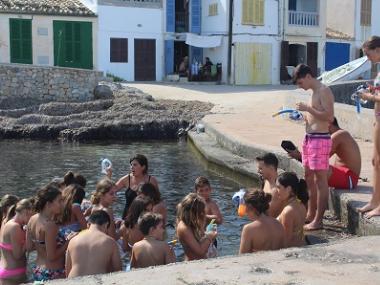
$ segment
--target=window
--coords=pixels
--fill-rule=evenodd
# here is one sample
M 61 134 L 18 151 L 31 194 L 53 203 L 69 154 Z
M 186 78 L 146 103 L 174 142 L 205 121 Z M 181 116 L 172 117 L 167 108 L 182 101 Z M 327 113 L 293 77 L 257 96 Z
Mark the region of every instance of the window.
M 360 19 L 362 27 L 363 26 L 371 26 L 371 16 L 372 0 L 361 0 L 361 19 Z
M 245 25 L 264 25 L 264 0 L 242 0 L 242 24 Z
M 122 62 L 127 63 L 128 61 L 128 39 L 126 38 L 111 38 L 110 41 L 110 62 Z
M 209 7 L 209 16 L 214 16 L 218 15 L 218 3 L 213 3 L 215 4 L 210 4 Z
M 10 24 L 10 51 L 11 63 L 18 63 L 31 64 L 33 63 L 32 56 L 32 20 L 16 19 L 10 19 L 9 26 Z

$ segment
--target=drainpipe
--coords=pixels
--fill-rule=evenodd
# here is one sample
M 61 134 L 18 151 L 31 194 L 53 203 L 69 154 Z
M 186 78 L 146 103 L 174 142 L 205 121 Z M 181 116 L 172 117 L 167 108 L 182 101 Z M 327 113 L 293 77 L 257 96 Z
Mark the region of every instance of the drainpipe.
M 231 68 L 232 60 L 232 39 L 233 19 L 233 0 L 229 0 L 229 8 L 228 27 L 228 53 L 227 60 L 228 58 L 227 65 L 227 80 L 229 84 L 232 84 Z

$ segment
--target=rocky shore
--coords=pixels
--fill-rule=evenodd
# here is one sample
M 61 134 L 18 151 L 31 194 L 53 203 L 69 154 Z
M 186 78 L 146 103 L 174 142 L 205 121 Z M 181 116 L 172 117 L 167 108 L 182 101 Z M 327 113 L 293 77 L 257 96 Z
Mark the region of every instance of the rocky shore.
M 209 113 L 213 105 L 209 103 L 194 101 L 156 100 L 151 96 L 135 88 L 119 84 L 103 83 L 107 86 L 102 94 L 95 94 L 97 100 L 82 102 L 43 102 L 33 99 L 18 100 L 7 97 L 0 97 L 0 139 L 18 139 L 22 138 L 37 139 L 47 139 L 52 140 L 57 139 L 73 141 L 108 140 L 166 139 L 172 139 L 176 137 L 179 129 L 189 127 Z

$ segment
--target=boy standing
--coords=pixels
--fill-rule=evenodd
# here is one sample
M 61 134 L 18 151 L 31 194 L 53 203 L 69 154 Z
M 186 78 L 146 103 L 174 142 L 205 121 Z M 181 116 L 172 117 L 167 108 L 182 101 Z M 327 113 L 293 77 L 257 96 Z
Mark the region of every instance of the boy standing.
M 210 196 L 212 189 L 209 181 L 206 177 L 200 176 L 195 181 L 195 192 L 205 200 L 206 204 L 206 210 L 205 208 L 206 216 L 206 226 L 211 220 L 215 219 L 216 224 L 222 224 L 223 220 L 222 215 L 217 204 L 212 200 Z
M 144 235 L 144 239 L 134 244 L 132 248 L 131 259 L 131 268 L 142 268 L 152 266 L 163 265 L 175 262 L 175 256 L 173 251 L 166 242 L 163 241 L 165 229 L 164 228 L 162 216 L 159 214 L 148 212 L 139 218 L 138 222 L 138 226 L 140 230 Z
M 307 65 L 299 64 L 295 69 L 293 77 L 293 82 L 300 88 L 307 90 L 312 89 L 313 92 L 308 105 L 302 102 L 297 103 L 297 110 L 307 112 L 306 119 L 306 135 L 303 142 L 302 153 L 302 161 L 305 168 L 305 177 L 309 190 L 309 202 L 306 220 L 310 222 L 303 228 L 306 230 L 315 230 L 323 228 L 323 216 L 328 204 L 328 181 L 329 159 L 332 143 L 329 131 L 329 125 L 334 119 L 334 96 L 329 88 L 313 77 L 311 69 Z
M 108 214 L 102 210 L 92 212 L 89 218 L 90 225 L 88 230 L 83 231 L 71 240 L 69 243 L 66 254 L 66 273 L 67 277 L 75 277 L 87 275 L 101 274 L 119 271 L 122 269 L 122 265 L 118 247 L 116 241 L 107 235 L 107 230 L 110 224 L 110 219 Z

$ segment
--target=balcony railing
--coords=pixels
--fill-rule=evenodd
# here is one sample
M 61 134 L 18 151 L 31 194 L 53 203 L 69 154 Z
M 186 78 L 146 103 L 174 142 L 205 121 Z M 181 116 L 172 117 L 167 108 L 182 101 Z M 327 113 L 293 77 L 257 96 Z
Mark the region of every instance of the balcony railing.
M 319 14 L 316 12 L 293 11 L 289 11 L 289 22 L 288 20 L 289 25 L 306 26 L 318 26 L 319 24 Z
M 175 15 L 175 32 L 179 33 L 188 32 L 188 14 L 185 12 L 176 12 Z
M 162 0 L 98 0 L 98 4 L 101 5 L 124 6 L 131 7 L 153 8 L 162 8 Z

